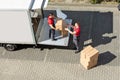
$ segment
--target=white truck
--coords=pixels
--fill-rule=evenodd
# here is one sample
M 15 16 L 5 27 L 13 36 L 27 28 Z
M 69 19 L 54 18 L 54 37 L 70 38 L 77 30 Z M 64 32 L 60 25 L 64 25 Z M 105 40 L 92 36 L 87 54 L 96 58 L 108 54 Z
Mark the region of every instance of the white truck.
M 12 51 L 16 49 L 18 44 L 24 44 L 37 45 L 41 44 L 46 45 L 66 46 L 68 46 L 69 36 L 62 38 L 61 39 L 60 33 L 58 30 L 56 33 L 56 38 L 60 38 L 57 41 L 52 41 L 50 40 L 48 35 L 49 33 L 49 28 L 50 28 L 47 23 L 47 18 L 44 18 L 43 15 L 43 8 L 47 6 L 48 0 L 0 0 L 0 42 L 5 49 L 11 51 Z M 72 21 L 71 19 L 67 19 L 65 20 L 67 23 L 71 23 Z

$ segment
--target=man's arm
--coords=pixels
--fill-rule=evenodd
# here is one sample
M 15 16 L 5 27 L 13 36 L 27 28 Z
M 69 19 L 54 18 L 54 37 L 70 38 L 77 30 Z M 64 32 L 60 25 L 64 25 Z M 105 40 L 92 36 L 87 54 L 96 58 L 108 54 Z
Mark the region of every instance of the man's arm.
M 69 32 L 69 33 L 73 35 L 77 33 L 74 31 L 73 32 L 71 31 L 67 28 L 64 29 Z
M 49 26 L 53 29 L 55 29 L 52 24 L 49 24 Z

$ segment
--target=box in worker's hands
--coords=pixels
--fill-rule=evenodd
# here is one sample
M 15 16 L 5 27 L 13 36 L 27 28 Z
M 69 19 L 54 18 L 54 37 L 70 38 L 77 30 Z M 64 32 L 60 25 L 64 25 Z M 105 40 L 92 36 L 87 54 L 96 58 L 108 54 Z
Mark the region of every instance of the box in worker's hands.
M 55 25 L 56 29 L 56 30 L 60 30 L 61 32 L 62 37 L 63 36 L 67 36 L 68 32 L 64 29 L 67 28 L 67 22 L 66 24 L 65 20 L 59 18 L 58 20 L 57 18 L 57 21 Z
M 60 18 L 58 18 L 55 25 L 57 30 L 64 30 L 64 28 L 67 28 L 67 23 L 65 22 L 66 21 Z
M 89 69 L 95 66 L 96 64 L 97 66 L 98 56 L 99 55 L 98 52 L 99 54 L 98 50 L 97 50 L 91 46 L 88 46 L 84 48 L 81 52 L 80 59 L 80 63 L 87 69 Z

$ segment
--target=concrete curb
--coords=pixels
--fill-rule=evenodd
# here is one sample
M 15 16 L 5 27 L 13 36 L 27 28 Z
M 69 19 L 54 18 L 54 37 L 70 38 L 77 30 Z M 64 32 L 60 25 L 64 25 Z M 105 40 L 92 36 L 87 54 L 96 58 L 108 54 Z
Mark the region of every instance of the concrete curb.
M 69 4 L 65 3 L 60 3 L 56 2 L 58 3 L 54 2 L 56 3 L 51 2 L 50 1 L 48 5 L 55 6 L 85 6 L 89 7 L 87 6 L 94 7 L 117 7 L 119 5 L 117 4 L 92 4 L 88 3 L 87 5 L 87 3 L 85 4 L 73 3 L 67 3 Z
M 95 4 L 96 5 L 90 4 L 62 4 L 58 3 L 60 4 L 49 3 L 47 8 L 44 10 L 54 10 L 58 9 L 72 11 L 96 11 L 107 12 L 111 12 L 118 11 L 117 5 L 112 5 L 114 6 L 109 5 Z

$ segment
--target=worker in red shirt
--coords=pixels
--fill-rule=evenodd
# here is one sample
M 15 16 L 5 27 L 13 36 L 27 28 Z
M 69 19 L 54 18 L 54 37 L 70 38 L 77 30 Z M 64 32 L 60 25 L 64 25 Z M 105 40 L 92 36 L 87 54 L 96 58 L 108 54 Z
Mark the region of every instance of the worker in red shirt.
M 54 19 L 55 17 L 53 13 L 50 13 L 48 17 L 48 25 L 50 26 L 49 35 L 49 39 L 50 37 L 53 41 L 56 40 L 55 37 L 55 28 Z
M 73 41 L 76 47 L 76 49 L 75 53 L 81 52 L 80 51 L 79 43 L 80 31 L 80 25 L 76 22 L 74 26 L 72 26 L 73 30 L 74 31 L 72 31 L 67 28 L 64 29 L 69 32 L 69 33 L 73 35 Z

